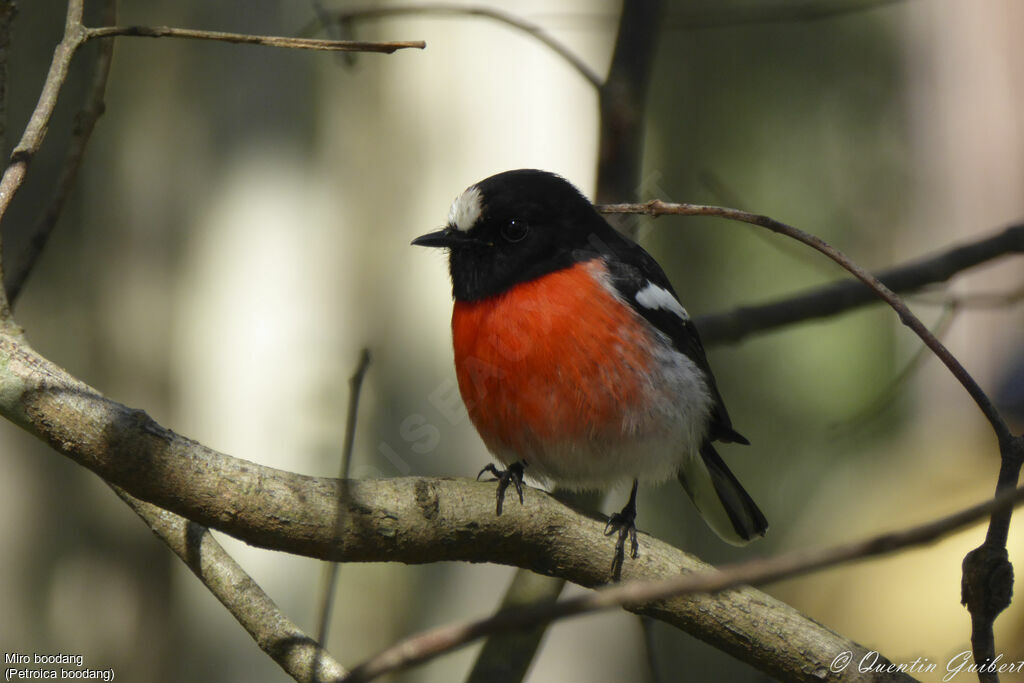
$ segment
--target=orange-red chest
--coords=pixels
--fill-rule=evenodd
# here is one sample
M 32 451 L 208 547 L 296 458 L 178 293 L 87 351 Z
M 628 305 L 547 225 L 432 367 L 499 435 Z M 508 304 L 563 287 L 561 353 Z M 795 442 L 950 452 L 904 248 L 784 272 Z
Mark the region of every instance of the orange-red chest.
M 645 413 L 652 389 L 653 343 L 651 327 L 608 289 L 606 269 L 597 258 L 516 286 L 497 296 L 474 302 L 455 301 L 452 321 L 455 364 L 460 391 L 473 422 L 490 450 L 504 461 L 541 455 L 550 444 L 628 437 L 638 426 L 638 415 Z

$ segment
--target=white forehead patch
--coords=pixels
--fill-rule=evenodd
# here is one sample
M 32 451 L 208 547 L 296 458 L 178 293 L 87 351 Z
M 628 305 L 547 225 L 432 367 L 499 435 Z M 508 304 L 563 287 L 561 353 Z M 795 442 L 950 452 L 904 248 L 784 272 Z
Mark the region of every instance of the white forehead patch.
M 448 224 L 463 232 L 470 230 L 480 218 L 483 208 L 481 191 L 475 186 L 471 186 L 455 199 L 450 208 L 448 216 Z
M 688 320 L 689 316 L 687 312 L 679 302 L 669 291 L 650 282 L 646 286 L 637 292 L 635 296 L 637 303 L 646 308 L 654 310 L 659 309 L 663 309 L 674 313 L 684 320 Z

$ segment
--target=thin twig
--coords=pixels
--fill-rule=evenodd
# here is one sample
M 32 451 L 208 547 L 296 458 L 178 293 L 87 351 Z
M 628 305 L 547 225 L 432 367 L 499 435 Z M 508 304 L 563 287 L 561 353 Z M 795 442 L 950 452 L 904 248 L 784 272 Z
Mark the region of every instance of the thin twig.
M 111 485 L 114 491 L 185 564 L 251 636 L 260 648 L 285 670 L 296 681 L 313 683 L 317 681 L 332 680 L 344 675 L 344 669 L 335 659 L 281 612 L 277 606 L 260 587 L 235 561 L 212 536 L 207 528 L 158 507 L 137 499 L 118 487 Z
M 813 248 L 827 256 L 861 281 L 894 309 L 903 324 L 915 332 L 946 366 L 971 396 L 991 425 L 1001 444 L 1008 442 L 1012 435 L 1007 425 L 991 401 L 974 379 L 948 350 L 909 309 L 903 301 L 873 275 L 854 263 L 840 252 L 818 237 L 766 216 L 728 208 L 712 206 L 681 203 L 666 203 L 659 200 L 654 200 L 640 204 L 611 204 L 598 207 L 604 213 L 642 214 L 654 217 L 668 215 L 713 216 L 749 223 L 795 239 Z
M 48 125 L 70 66 L 74 54 L 84 41 L 84 28 L 81 22 L 84 0 L 69 0 L 63 39 L 57 45 L 38 101 L 19 142 L 13 151 L 0 181 L 0 221 L 1 223 L 13 198 L 22 185 L 30 162 L 38 151 L 45 137 Z M 6 320 L 11 316 L 5 289 L 0 285 L 0 320 Z M 2 262 L 2 251 L 0 251 L 0 262 Z
M 580 58 L 567 47 L 548 33 L 542 27 L 513 14 L 485 6 L 463 5 L 448 3 L 429 3 L 413 5 L 393 5 L 385 7 L 367 7 L 350 9 L 334 12 L 332 16 L 336 22 L 343 24 L 359 21 L 418 15 L 423 16 L 438 16 L 477 17 L 493 20 L 528 34 L 554 52 L 572 67 L 575 71 L 595 88 L 601 88 L 603 79 Z
M 727 312 L 701 316 L 694 320 L 706 345 L 737 342 L 751 335 L 810 320 L 833 316 L 878 301 L 872 291 L 855 281 L 846 279 L 768 303 L 741 307 Z M 949 248 L 941 252 L 878 272 L 876 278 L 895 292 L 911 292 L 932 284 L 944 282 L 961 272 L 1002 257 L 1024 253 L 1024 223 L 1010 226 L 995 234 Z
M 107 26 L 86 29 L 85 36 L 86 40 L 116 36 L 151 37 L 155 38 L 166 37 L 216 41 L 243 44 L 251 44 L 282 48 L 303 49 L 330 51 L 392 53 L 398 50 L 409 48 L 424 49 L 427 44 L 423 41 L 392 41 L 380 42 L 358 41 L 345 41 L 245 34 L 158 26 Z
M 32 228 L 25 251 L 19 255 L 6 274 L 5 281 L 10 306 L 14 306 L 28 277 L 47 243 L 77 178 L 89 140 L 97 122 L 105 110 L 104 96 L 114 49 L 114 41 L 105 41 L 99 48 L 92 79 L 81 108 L 76 116 L 71 140 L 48 206 L 41 214 Z M 106 0 L 103 19 L 107 23 L 116 23 L 117 0 Z
M 742 585 L 759 585 L 799 576 L 847 562 L 888 554 L 905 548 L 931 543 L 998 511 L 1024 503 L 1024 487 L 927 523 L 855 542 L 822 549 L 800 550 L 725 566 L 717 570 L 695 574 L 686 574 L 655 582 L 634 581 L 597 590 L 589 594 L 561 601 L 554 605 L 508 610 L 491 617 L 438 627 L 402 640 L 354 668 L 342 680 L 348 683 L 364 683 L 389 672 L 405 669 L 466 645 L 478 638 L 495 632 L 527 628 L 556 620 L 610 608 L 644 603 L 684 595 L 719 592 Z
M 253 35 L 163 27 L 115 26 L 88 28 L 82 24 L 84 0 L 69 0 L 63 39 L 57 46 L 37 104 L 0 180 L 0 221 L 2 221 L 13 198 L 23 183 L 29 164 L 41 146 L 74 54 L 83 43 L 91 39 L 120 36 L 176 37 L 317 50 L 381 52 L 390 53 L 403 48 L 425 48 L 424 41 L 379 42 L 341 41 Z M 73 159 L 81 156 L 91 128 L 102 111 L 103 57 L 91 92 L 101 95 L 91 101 L 97 106 L 80 119 L 81 131 L 69 154 L 71 161 L 66 163 L 55 195 L 56 201 L 51 206 L 52 214 L 41 217 L 40 226 L 44 229 L 35 231 L 32 243 L 38 245 L 45 241 L 46 226 L 55 221 L 67 190 L 73 182 L 78 162 Z M 14 273 L 19 291 L 35 259 L 31 258 Z M 9 318 L 9 306 L 5 290 L 0 292 L 0 319 Z M 73 148 L 80 144 L 80 152 Z
M 371 355 L 369 349 L 363 348 L 357 366 L 349 381 L 350 390 L 340 466 L 339 479 L 347 479 L 353 450 L 362 384 L 371 362 Z M 334 599 L 339 563 L 331 562 L 326 566 L 321 589 L 320 612 L 318 632 L 318 642 L 327 643 L 329 624 Z
M 1001 459 L 996 491 L 999 495 L 1016 487 L 1024 461 L 1024 436 L 1014 436 L 994 405 L 974 379 L 959 362 L 905 305 L 902 300 L 876 278 L 819 238 L 768 217 L 720 207 L 686 204 L 670 204 L 655 200 L 642 204 L 623 204 L 600 207 L 606 213 L 642 213 L 653 216 L 669 214 L 716 216 L 750 223 L 793 238 L 823 253 L 847 270 L 869 287 L 896 311 L 902 323 L 911 328 L 947 367 L 971 396 L 993 428 L 998 440 Z M 1012 508 L 1001 508 L 993 511 L 984 543 L 964 558 L 961 588 L 962 603 L 967 606 L 972 622 L 972 647 L 976 665 L 983 665 L 995 656 L 993 621 L 1011 603 L 1013 574 L 1006 547 Z M 978 676 L 983 680 L 991 680 L 991 674 L 981 671 Z

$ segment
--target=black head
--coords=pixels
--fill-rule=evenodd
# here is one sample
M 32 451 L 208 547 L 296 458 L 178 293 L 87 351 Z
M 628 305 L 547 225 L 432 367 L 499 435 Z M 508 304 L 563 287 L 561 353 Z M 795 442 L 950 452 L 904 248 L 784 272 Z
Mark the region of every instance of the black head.
M 472 301 L 495 295 L 518 283 L 528 281 L 567 266 L 600 251 L 603 244 L 621 239 L 581 193 L 570 183 L 558 175 L 538 170 L 513 170 L 492 176 L 466 189 L 452 204 L 446 227 L 442 230 L 422 236 L 413 241 L 414 245 L 448 248 L 450 252 L 450 269 L 455 299 Z

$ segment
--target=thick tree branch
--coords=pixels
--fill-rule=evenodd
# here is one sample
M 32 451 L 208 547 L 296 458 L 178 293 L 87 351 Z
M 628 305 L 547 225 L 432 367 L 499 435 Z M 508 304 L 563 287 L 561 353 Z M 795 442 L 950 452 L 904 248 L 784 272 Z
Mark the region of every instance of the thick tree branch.
M 414 478 L 362 481 L 324 479 L 292 474 L 223 455 L 160 426 L 141 411 L 129 409 L 103 397 L 39 355 L 9 326 L 0 331 L 0 413 L 70 458 L 141 499 L 261 547 L 337 561 L 399 561 L 409 563 L 444 561 L 494 562 L 522 567 L 591 587 L 608 583 L 611 551 L 601 519 L 585 516 L 539 491 L 529 490 L 525 505 L 508 506 L 500 517 L 493 514 L 493 485 L 463 480 Z M 826 669 L 837 653 L 847 650 L 864 655 L 865 649 L 799 614 L 790 607 L 749 587 L 729 592 L 632 605 L 630 609 L 668 622 L 771 674 L 791 679 Z M 623 568 L 623 579 L 656 579 L 709 569 L 704 563 L 653 538 L 643 536 L 643 555 Z
M 168 511 L 137 499 L 115 485 L 114 491 L 186 565 L 226 608 L 252 637 L 258 646 L 272 658 L 296 681 L 312 683 L 337 679 L 345 674 L 344 668 L 329 654 L 279 610 L 277 606 L 211 535 L 208 529 Z
M 384 42 L 348 41 L 258 35 L 157 26 L 108 26 L 86 29 L 85 39 L 105 38 L 115 36 L 147 37 L 158 38 L 165 37 L 204 40 L 285 48 L 318 50 L 326 51 L 392 53 L 398 50 L 409 48 L 423 49 L 427 46 L 424 41 L 388 41 Z
M 928 523 L 855 542 L 822 549 L 799 550 L 768 558 L 759 558 L 694 574 L 683 573 L 657 581 L 633 581 L 620 585 L 606 587 L 589 594 L 547 605 L 507 610 L 493 617 L 438 628 L 399 642 L 352 670 L 343 680 L 347 683 L 364 683 L 386 673 L 411 666 L 462 646 L 490 632 L 528 628 L 555 620 L 615 607 L 647 603 L 655 600 L 723 591 L 748 584 L 757 585 L 801 575 L 848 561 L 884 555 L 908 547 L 932 542 L 994 513 L 1024 503 L 1024 488 L 1004 492 L 998 497 Z M 856 654 L 844 671 L 830 670 L 830 680 L 854 680 L 864 675 L 855 664 L 859 659 Z M 908 680 L 908 676 L 896 670 L 889 678 L 872 670 L 863 680 Z M 825 675 L 821 669 L 790 680 L 820 680 Z
M 770 303 L 741 307 L 728 312 L 703 316 L 694 320 L 706 344 L 735 343 L 751 335 L 810 320 L 833 316 L 878 301 L 878 296 L 860 282 L 843 280 Z M 1005 256 L 1024 253 L 1024 224 L 1015 224 L 996 234 L 950 248 L 942 252 L 879 272 L 875 277 L 895 293 L 912 292 L 928 285 L 944 282 L 960 272 Z

